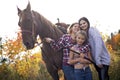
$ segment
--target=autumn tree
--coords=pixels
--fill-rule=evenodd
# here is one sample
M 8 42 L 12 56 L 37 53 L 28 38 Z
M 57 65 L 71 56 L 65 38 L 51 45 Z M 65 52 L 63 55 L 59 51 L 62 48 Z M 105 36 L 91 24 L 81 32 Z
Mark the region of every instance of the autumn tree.
M 110 42 L 113 49 L 114 50 L 120 50 L 120 35 L 119 30 L 117 34 L 115 34 L 111 33 L 111 41 Z

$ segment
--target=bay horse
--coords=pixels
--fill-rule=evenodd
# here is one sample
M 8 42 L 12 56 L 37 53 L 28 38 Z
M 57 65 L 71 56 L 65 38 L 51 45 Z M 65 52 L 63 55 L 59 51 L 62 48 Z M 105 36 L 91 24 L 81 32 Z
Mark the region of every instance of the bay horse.
M 36 41 L 36 36 L 37 38 L 38 34 L 43 44 L 41 48 L 42 50 L 42 57 L 46 65 L 46 67 L 51 76 L 52 76 L 53 80 L 59 80 L 59 77 L 58 72 L 61 68 L 62 70 L 62 57 L 63 55 L 61 51 L 55 51 L 51 48 L 49 44 L 44 41 L 45 36 L 46 37 L 49 37 L 55 40 L 59 39 L 64 33 L 61 31 L 53 24 L 43 16 L 37 12 L 33 10 L 31 10 L 31 8 L 30 1 L 27 6 L 24 10 L 21 10 L 21 9 L 17 7 L 19 19 L 18 24 L 20 27 L 21 29 L 23 44 L 27 47 L 25 48 L 30 49 L 34 48 L 34 45 Z

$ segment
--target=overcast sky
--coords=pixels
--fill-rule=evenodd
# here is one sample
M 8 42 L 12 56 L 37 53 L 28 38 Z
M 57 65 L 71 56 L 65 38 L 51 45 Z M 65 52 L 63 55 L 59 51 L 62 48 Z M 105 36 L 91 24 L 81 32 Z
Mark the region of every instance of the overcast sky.
M 60 22 L 64 22 L 70 24 L 74 22 L 78 21 L 79 18 L 84 16 L 88 18 L 90 20 L 91 26 L 96 26 L 101 32 L 109 34 L 112 32 L 118 31 L 119 28 L 120 30 L 120 6 L 118 0 L 29 0 L 30 1 L 32 10 L 34 10 L 40 13 L 41 14 L 53 23 L 55 23 L 57 22 L 57 18 L 60 18 Z M 5 37 L 5 36 L 12 37 L 18 29 L 18 24 L 17 7 L 17 6 L 21 9 L 27 8 L 26 7 L 28 3 L 28 0 L 2 0 L 0 2 L 0 36 Z

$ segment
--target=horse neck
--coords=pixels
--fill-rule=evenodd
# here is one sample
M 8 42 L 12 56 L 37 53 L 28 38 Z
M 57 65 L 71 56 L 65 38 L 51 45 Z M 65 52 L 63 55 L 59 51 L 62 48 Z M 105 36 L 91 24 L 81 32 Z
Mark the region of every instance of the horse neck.
M 47 26 L 49 25 L 44 25 L 43 30 L 42 28 L 42 33 L 41 33 L 38 35 L 42 38 L 40 39 L 44 39 L 46 37 L 52 38 L 52 39 L 56 40 L 60 37 L 62 37 L 60 36 L 64 34 L 56 28 L 55 25 Z
M 42 41 L 45 37 L 49 37 L 56 40 L 57 39 L 62 35 L 64 34 L 60 31 L 60 30 L 56 28 L 54 24 L 53 24 L 48 20 L 44 17 L 38 13 L 36 12 L 34 12 L 34 16 L 36 16 L 37 27 L 36 31 L 39 35 Z M 39 16 L 38 17 L 38 15 L 39 15 Z

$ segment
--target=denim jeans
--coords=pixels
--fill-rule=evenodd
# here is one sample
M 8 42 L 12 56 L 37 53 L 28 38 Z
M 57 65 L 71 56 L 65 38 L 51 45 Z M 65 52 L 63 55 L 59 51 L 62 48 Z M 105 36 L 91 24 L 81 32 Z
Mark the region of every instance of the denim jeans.
M 75 69 L 75 80 L 92 80 L 92 73 L 90 67 L 86 67 L 85 69 Z
M 70 65 L 63 65 L 62 68 L 65 76 L 67 80 L 75 80 L 74 77 L 74 67 Z
M 99 80 L 109 80 L 108 69 L 109 71 L 109 66 L 107 65 L 103 65 L 103 68 L 99 68 L 95 66 L 95 67 L 97 71 L 99 76 Z

